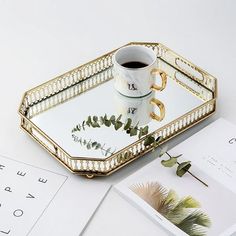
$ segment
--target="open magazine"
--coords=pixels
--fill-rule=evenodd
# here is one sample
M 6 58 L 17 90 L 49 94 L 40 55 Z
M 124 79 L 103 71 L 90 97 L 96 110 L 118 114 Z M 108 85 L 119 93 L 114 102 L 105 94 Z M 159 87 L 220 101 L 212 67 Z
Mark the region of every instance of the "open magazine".
M 137 207 L 161 227 L 166 230 L 166 235 L 184 235 L 201 236 L 205 235 L 214 236 L 236 236 L 236 133 L 236 126 L 223 119 L 219 119 L 168 152 L 173 156 L 183 154 L 179 160 L 190 160 L 192 165 L 190 171 L 208 185 L 208 187 L 197 180 L 187 173 L 182 177 L 178 177 L 175 172 L 176 168 L 164 168 L 159 157 L 115 186 L 115 188 L 124 198 Z M 163 155 L 161 159 L 169 159 Z

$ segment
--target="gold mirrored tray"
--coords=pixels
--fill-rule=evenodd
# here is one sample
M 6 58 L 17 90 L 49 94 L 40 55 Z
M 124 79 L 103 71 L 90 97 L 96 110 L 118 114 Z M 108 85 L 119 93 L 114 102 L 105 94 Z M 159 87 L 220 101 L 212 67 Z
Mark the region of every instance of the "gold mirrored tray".
M 118 93 L 114 88 L 113 54 L 117 49 L 72 70 L 26 92 L 23 97 L 19 110 L 21 118 L 21 127 L 53 156 L 73 173 L 89 177 L 98 176 L 105 176 L 110 174 L 153 149 L 153 144 L 148 145 L 144 143 L 147 135 L 157 138 L 161 137 L 159 144 L 163 143 L 213 114 L 216 108 L 216 102 L 217 82 L 215 78 L 160 43 L 150 43 L 132 42 L 127 45 L 141 45 L 153 49 L 157 56 L 158 67 L 167 74 L 167 85 L 163 91 L 154 92 L 143 98 L 128 98 Z M 133 121 L 130 126 L 142 128 L 148 125 L 148 134 L 140 138 L 136 135 L 131 136 L 124 130 L 124 126 L 116 130 L 112 124 L 93 126 L 85 124 L 91 115 L 92 122 L 98 118 L 98 124 L 101 116 L 108 120 L 112 117 L 125 124 L 129 118 Z M 104 119 L 100 121 L 104 123 Z

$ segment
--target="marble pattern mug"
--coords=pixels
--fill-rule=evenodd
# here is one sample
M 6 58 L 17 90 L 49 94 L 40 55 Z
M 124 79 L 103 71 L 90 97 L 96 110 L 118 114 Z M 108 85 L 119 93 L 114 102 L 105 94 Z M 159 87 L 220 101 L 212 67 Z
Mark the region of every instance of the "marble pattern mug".
M 167 76 L 165 72 L 157 68 L 157 58 L 155 52 L 151 49 L 143 46 L 137 45 L 132 45 L 123 47 L 117 50 L 113 58 L 114 66 L 114 71 L 115 85 L 115 89 L 122 94 L 129 97 L 141 97 L 145 96 L 150 93 L 154 90 L 159 91 L 163 90 L 166 86 L 167 80 Z M 154 84 L 158 77 L 161 79 L 161 85 Z

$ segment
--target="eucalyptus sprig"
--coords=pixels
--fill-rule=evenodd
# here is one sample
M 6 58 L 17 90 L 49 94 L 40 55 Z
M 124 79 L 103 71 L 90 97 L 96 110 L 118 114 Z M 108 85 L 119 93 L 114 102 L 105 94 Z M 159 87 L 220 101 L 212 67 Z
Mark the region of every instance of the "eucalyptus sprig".
M 119 130 L 123 125 L 123 130 L 132 137 L 138 135 L 139 139 L 144 136 L 148 134 L 149 130 L 148 132 L 149 127 L 148 126 L 142 127 L 138 127 L 138 123 L 134 126 L 132 125 L 132 121 L 129 117 L 124 124 L 121 120 L 122 116 L 123 115 L 119 115 L 116 119 L 115 115 L 113 115 L 109 118 L 106 113 L 104 116 L 99 116 L 101 117 L 95 116 L 90 116 L 80 124 L 76 125 L 72 130 L 72 133 L 77 132 L 81 132 L 79 131 L 85 130 L 86 127 L 99 128 L 104 125 L 104 126 L 109 127 L 113 126 L 115 130 Z M 149 146 L 151 144 L 145 143 Z
M 154 134 L 149 134 L 149 128 L 147 125 L 144 127 L 139 127 L 137 122 L 137 124 L 132 126 L 132 121 L 129 117 L 124 123 L 121 121 L 122 115 L 119 115 L 116 119 L 115 115 L 108 117 L 106 113 L 104 116 L 90 116 L 80 124 L 78 124 L 72 129 L 72 133 L 79 132 L 84 130 L 88 127 L 95 128 L 99 128 L 103 126 L 109 127 L 113 127 L 116 131 L 123 127 L 123 131 L 124 131 L 130 136 L 138 136 L 139 139 L 145 136 L 144 141 L 144 146 L 148 146 L 152 145 L 153 151 L 158 147 L 161 140 L 161 136 L 156 137 L 155 139 Z M 188 173 L 193 177 L 202 183 L 206 186 L 209 186 L 188 170 L 191 168 L 191 161 L 186 161 L 181 163 L 177 160 L 181 155 L 176 156 L 172 156 L 164 149 L 162 149 L 159 157 L 162 157 L 165 153 L 170 158 L 167 160 L 162 160 L 161 163 L 164 167 L 174 167 L 176 164 L 177 166 L 176 172 L 177 176 L 181 177 L 185 174 Z M 108 148 L 108 153 L 106 149 L 107 154 L 111 151 Z M 96 147 L 95 143 L 93 147 Z M 96 144 L 98 143 L 94 141 Z
M 188 170 L 190 169 L 192 165 L 191 166 L 191 161 L 187 161 L 181 162 L 178 161 L 178 158 L 182 156 L 182 154 L 175 156 L 170 155 L 167 151 L 161 151 L 159 155 L 159 157 L 161 157 L 165 154 L 170 158 L 166 160 L 162 160 L 161 163 L 164 167 L 168 167 L 169 168 L 173 167 L 177 165 L 176 171 L 176 175 L 180 177 L 187 173 L 207 187 L 208 187 L 208 184 L 207 184 L 191 172 Z
M 97 150 L 101 150 L 101 153 L 105 156 L 107 156 L 109 154 L 113 155 L 116 150 L 113 150 L 113 152 L 111 147 L 109 147 L 107 148 L 105 143 L 103 144 L 100 143 L 96 141 L 88 140 L 85 139 L 77 136 L 74 134 L 72 134 L 72 137 L 74 141 L 75 142 L 79 143 L 81 146 L 85 146 L 88 150 L 92 149 Z

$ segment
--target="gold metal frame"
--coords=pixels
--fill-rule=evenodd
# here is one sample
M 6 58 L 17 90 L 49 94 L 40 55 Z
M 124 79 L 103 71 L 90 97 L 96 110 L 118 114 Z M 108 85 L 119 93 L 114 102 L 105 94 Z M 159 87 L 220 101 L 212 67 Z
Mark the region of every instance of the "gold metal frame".
M 19 109 L 19 113 L 21 117 L 21 128 L 40 144 L 44 148 L 58 161 L 73 173 L 86 176 L 89 178 L 96 176 L 106 176 L 111 174 L 131 162 L 142 156 L 153 149 L 152 145 L 148 146 L 144 146 L 144 138 L 140 139 L 123 149 L 104 159 L 87 158 L 79 157 L 72 157 L 29 119 L 42 112 L 60 104 L 93 88 L 113 78 L 111 68 L 113 65 L 112 58 L 116 49 L 96 59 L 65 73 L 26 92 L 23 96 Z M 152 133 L 155 137 L 162 136 L 161 144 L 165 142 L 186 130 L 205 119 L 214 113 L 216 109 L 217 87 L 217 80 L 208 73 L 182 57 L 165 46 L 159 43 L 137 42 L 132 42 L 126 45 L 142 45 L 153 49 L 157 56 L 186 75 L 195 83 L 199 84 L 207 89 L 213 95 L 210 100 L 204 99 L 204 95 L 199 95 L 198 92 L 189 87 L 182 82 L 174 75 L 178 83 L 191 92 L 198 96 L 203 96 L 204 103 L 175 120 L 160 128 Z M 105 73 L 98 73 L 103 71 Z

